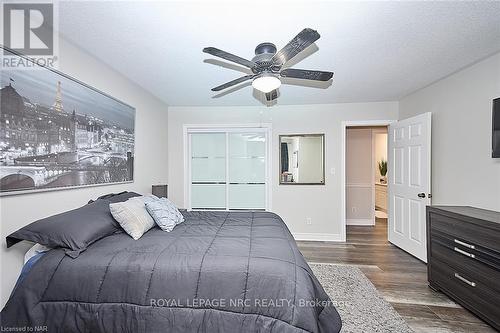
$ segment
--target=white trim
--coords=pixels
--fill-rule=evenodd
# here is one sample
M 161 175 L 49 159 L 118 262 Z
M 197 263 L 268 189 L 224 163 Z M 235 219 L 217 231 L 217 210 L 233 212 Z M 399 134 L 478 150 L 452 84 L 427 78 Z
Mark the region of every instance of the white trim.
M 375 185 L 372 184 L 364 183 L 350 183 L 346 184 L 346 187 L 357 188 L 371 188 Z
M 274 178 L 273 180 L 272 158 L 273 154 L 272 150 L 273 146 L 273 139 L 272 124 L 266 124 L 268 127 L 265 133 L 267 146 L 267 152 L 266 161 L 267 165 L 266 170 L 266 209 L 268 211 L 272 211 L 272 189 Z
M 346 128 L 350 126 L 388 126 L 392 123 L 397 122 L 397 120 L 365 120 L 361 121 L 342 121 L 341 126 L 341 180 L 340 184 L 341 196 L 341 240 L 345 242 L 346 240 L 346 177 L 345 173 L 346 155 Z
M 374 226 L 375 224 L 374 219 L 368 218 L 370 219 L 346 219 L 346 225 L 350 225 L 367 226 Z
M 188 210 L 192 210 L 190 197 L 191 171 L 189 160 L 191 153 L 190 133 L 202 133 L 218 131 L 226 133 L 226 136 L 230 133 L 237 133 L 250 131 L 260 133 L 264 133 L 267 145 L 266 150 L 266 189 L 265 193 L 266 197 L 266 211 L 272 211 L 272 197 L 271 193 L 272 187 L 272 123 L 255 123 L 253 124 L 183 124 L 183 149 L 184 171 L 184 205 Z M 228 204 L 228 194 L 226 191 L 226 208 Z M 226 137 L 226 155 L 228 148 L 228 141 Z
M 188 134 L 188 128 L 185 124 L 183 127 L 183 148 L 184 178 L 183 184 L 184 188 L 184 202 L 183 207 L 191 211 L 190 201 L 189 199 L 190 195 L 189 191 L 190 189 L 190 185 L 186 185 L 190 183 L 191 168 L 191 164 L 189 162 L 189 156 L 191 156 L 190 146 L 191 148 L 190 138 Z
M 324 241 L 339 242 L 343 242 L 346 240 L 342 240 L 342 238 L 340 234 L 334 234 L 314 233 L 292 233 L 293 236 L 295 240 L 300 241 Z

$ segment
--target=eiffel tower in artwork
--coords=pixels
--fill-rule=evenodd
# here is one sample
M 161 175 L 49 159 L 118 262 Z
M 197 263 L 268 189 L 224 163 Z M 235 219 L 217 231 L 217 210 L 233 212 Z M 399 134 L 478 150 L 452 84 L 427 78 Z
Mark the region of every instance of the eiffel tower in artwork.
M 57 84 L 56 96 L 55 101 L 53 105 L 53 110 L 59 112 L 63 112 L 62 98 L 61 87 L 61 83 L 59 80 Z

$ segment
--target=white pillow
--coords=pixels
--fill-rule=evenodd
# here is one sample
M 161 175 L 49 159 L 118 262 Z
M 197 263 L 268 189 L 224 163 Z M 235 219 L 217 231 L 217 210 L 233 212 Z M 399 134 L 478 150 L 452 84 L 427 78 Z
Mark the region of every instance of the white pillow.
M 135 240 L 139 239 L 141 236 L 155 225 L 154 221 L 147 211 L 145 205 L 146 197 L 133 197 L 124 202 L 112 203 L 109 206 L 112 215 L 124 230 Z

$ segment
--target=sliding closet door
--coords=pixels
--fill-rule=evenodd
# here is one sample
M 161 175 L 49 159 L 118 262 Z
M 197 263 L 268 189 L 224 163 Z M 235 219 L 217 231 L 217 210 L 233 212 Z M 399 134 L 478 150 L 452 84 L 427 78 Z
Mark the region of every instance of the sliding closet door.
M 190 135 L 191 145 L 191 207 L 194 209 L 226 209 L 226 133 L 196 133 Z
M 266 140 L 265 133 L 229 133 L 229 184 L 228 195 L 229 209 L 266 209 Z
M 190 183 L 189 184 L 189 208 L 194 209 L 239 210 L 255 209 L 264 210 L 268 207 L 267 203 L 268 153 L 268 137 L 267 130 L 259 129 L 250 129 L 246 130 L 236 129 L 213 130 L 201 129 L 193 129 L 192 132 L 188 130 Z

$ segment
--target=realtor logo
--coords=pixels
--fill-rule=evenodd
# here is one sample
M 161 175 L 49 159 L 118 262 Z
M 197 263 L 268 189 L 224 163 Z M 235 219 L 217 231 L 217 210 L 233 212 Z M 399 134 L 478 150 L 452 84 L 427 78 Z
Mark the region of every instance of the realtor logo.
M 3 8 L 3 44 L 9 48 L 25 55 L 34 56 L 49 56 L 54 54 L 54 12 L 52 3 L 4 3 Z
M 0 16 L 2 20 L 0 24 L 1 31 L 0 35 L 2 39 L 0 47 L 4 50 L 0 52 L 0 68 L 33 69 L 39 69 L 44 67 L 57 68 L 58 62 L 58 40 L 57 36 L 58 26 L 58 3 L 49 1 L 28 3 L 17 0 L 15 1 L 2 1 Z

